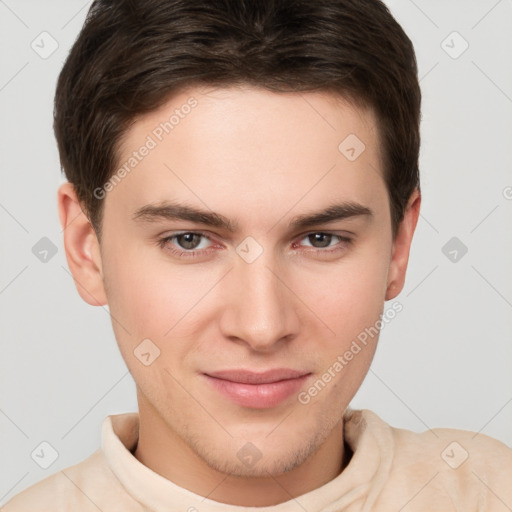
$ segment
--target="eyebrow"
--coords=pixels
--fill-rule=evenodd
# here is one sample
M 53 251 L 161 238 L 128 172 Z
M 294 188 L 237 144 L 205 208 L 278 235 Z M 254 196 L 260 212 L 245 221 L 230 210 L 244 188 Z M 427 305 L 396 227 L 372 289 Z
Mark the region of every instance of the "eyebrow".
M 238 223 L 214 212 L 199 209 L 192 206 L 170 202 L 166 202 L 157 205 L 151 204 L 143 206 L 136 210 L 132 217 L 135 222 L 157 222 L 163 220 L 184 220 L 226 230 L 234 234 L 238 229 Z M 290 229 L 304 229 L 317 225 L 361 216 L 373 217 L 374 213 L 370 208 L 355 202 L 343 202 L 333 204 L 321 210 L 300 215 L 291 219 L 289 225 Z

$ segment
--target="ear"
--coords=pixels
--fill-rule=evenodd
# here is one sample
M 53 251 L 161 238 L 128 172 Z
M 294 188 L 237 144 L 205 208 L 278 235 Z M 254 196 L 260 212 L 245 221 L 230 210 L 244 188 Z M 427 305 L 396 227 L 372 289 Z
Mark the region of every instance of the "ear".
M 393 242 L 392 255 L 388 276 L 388 283 L 385 300 L 390 300 L 396 297 L 402 290 L 404 285 L 409 256 L 410 247 L 419 216 L 421 200 L 420 192 L 417 188 L 410 196 L 403 219 L 398 228 Z
M 107 300 L 103 280 L 102 265 L 100 249 L 96 234 L 89 220 L 82 209 L 72 184 L 67 182 L 59 187 L 57 197 L 60 222 L 63 231 L 65 252 L 69 268 L 73 276 L 78 293 L 84 301 L 93 306 L 101 306 L 107 304 Z

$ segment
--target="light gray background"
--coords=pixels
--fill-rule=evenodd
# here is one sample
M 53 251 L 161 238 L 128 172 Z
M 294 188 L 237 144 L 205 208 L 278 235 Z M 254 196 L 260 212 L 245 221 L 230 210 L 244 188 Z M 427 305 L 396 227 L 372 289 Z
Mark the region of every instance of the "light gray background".
M 423 203 L 405 288 L 398 298 L 405 308 L 384 330 L 372 368 L 352 406 L 372 409 L 392 425 L 417 431 L 439 426 L 473 430 L 512 444 L 512 171 L 512 4 L 510 0 L 435 1 L 389 0 L 388 5 L 415 44 L 423 93 L 422 141 L 421 162 Z M 52 129 L 52 101 L 58 72 L 83 22 L 90 2 L 75 0 L 0 0 L 0 241 L 0 341 L 0 505 L 31 484 L 88 456 L 99 447 L 101 422 L 107 415 L 136 410 L 135 386 L 117 349 L 107 309 L 86 305 L 77 294 L 66 264 L 56 206 L 56 189 L 62 181 Z M 31 250 L 42 237 L 48 237 L 57 247 L 56 255 L 43 264 Z M 469 249 L 453 263 L 441 249 L 454 236 Z M 58 458 L 45 470 L 36 456 L 45 440 L 58 452 Z M 47 31 L 60 45 L 53 54 L 44 59 L 31 47 L 32 41 L 39 52 L 50 51 L 52 42 L 42 31 Z M 470 47 L 460 56 L 466 40 Z

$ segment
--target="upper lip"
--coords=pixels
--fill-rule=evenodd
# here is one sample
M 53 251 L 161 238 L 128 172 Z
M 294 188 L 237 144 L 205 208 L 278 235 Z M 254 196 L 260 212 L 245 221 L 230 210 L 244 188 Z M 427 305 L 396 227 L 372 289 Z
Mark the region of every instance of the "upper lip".
M 310 374 L 308 372 L 284 368 L 265 370 L 264 372 L 255 372 L 243 369 L 225 370 L 207 373 L 208 376 L 233 382 L 249 384 L 261 384 L 270 383 L 298 378 Z

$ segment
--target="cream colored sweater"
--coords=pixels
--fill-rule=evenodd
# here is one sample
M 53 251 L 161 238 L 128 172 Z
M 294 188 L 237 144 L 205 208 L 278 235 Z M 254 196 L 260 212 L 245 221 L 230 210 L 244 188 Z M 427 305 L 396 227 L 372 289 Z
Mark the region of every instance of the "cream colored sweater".
M 420 434 L 391 427 L 369 410 L 348 410 L 345 415 L 345 438 L 353 452 L 351 461 L 342 473 L 323 486 L 279 505 L 264 507 L 239 507 L 210 500 L 178 486 L 144 466 L 132 454 L 138 440 L 138 414 L 132 413 L 108 416 L 102 425 L 102 447 L 85 460 L 46 478 L 17 495 L 1 509 L 5 512 L 140 512 L 144 511 L 165 512 L 312 512 L 411 511 L 474 512 L 479 511 L 512 512 L 512 449 L 496 440 L 481 434 L 451 429 L 433 429 Z

